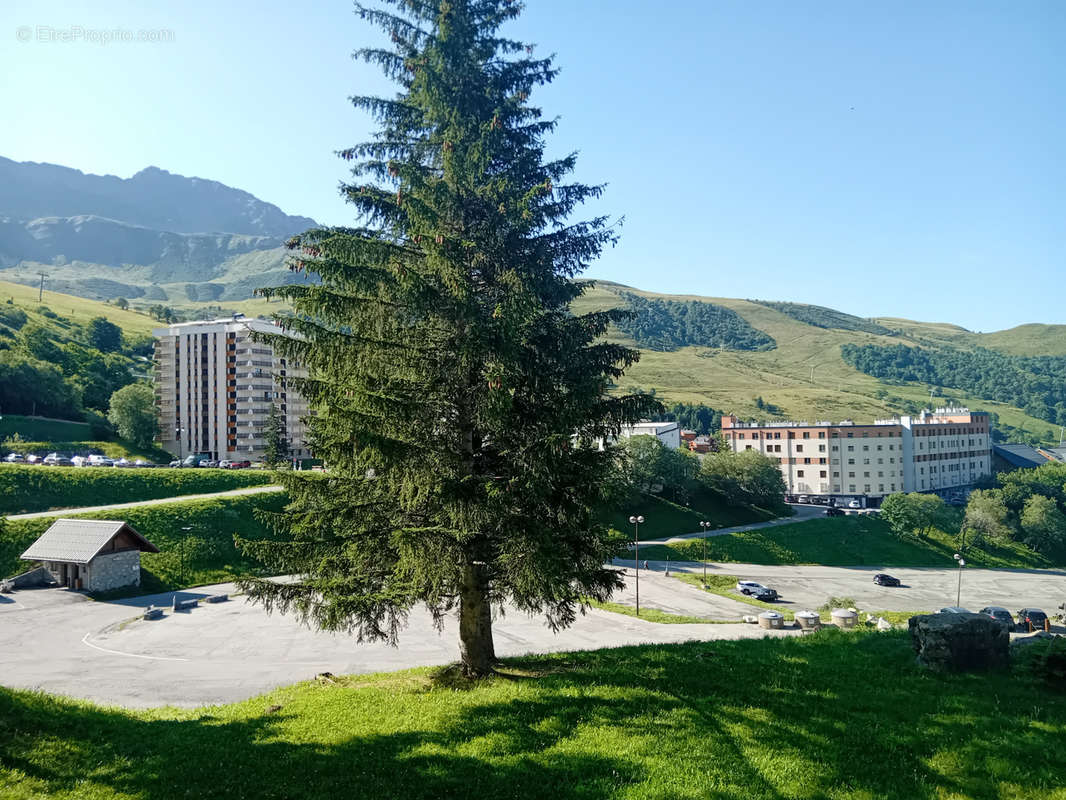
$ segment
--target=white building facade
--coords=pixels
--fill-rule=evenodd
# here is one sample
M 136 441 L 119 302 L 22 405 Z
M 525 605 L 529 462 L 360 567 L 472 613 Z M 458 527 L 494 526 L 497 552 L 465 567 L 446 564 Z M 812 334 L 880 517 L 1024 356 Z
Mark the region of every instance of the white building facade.
M 176 324 L 155 330 L 155 388 L 161 447 L 180 458 L 198 453 L 213 459 L 256 460 L 264 457 L 265 429 L 273 407 L 281 417 L 292 457 L 309 457 L 303 418 L 309 413 L 305 401 L 288 385 L 288 378 L 306 376 L 305 370 L 275 354 L 271 345 L 252 341 L 252 332 L 282 333 L 273 322 L 236 316 L 231 318 Z
M 880 498 L 896 492 L 947 492 L 969 488 L 981 477 L 991 474 L 991 439 L 989 414 L 961 408 L 941 408 L 918 416 L 876 421 L 872 424 L 786 422 L 746 423 L 733 416 L 722 417 L 722 432 L 733 451 L 755 450 L 778 461 L 789 494 L 831 498 Z
M 657 422 L 642 421 L 623 427 L 619 434 L 619 439 L 625 439 L 635 436 L 646 435 L 655 436 L 666 448 L 677 449 L 681 448 L 681 428 L 680 423 L 671 421 Z

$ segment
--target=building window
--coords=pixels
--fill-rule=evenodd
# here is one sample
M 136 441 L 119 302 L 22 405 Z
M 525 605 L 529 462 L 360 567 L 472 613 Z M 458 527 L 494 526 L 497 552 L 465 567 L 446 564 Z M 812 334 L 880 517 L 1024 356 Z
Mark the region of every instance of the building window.
M 797 477 L 801 478 L 804 477 L 804 470 L 797 470 Z
M 856 491 L 856 487 L 854 484 L 850 484 L 852 485 L 849 485 L 849 492 L 853 493 Z
M 796 446 L 796 452 L 803 452 L 803 445 L 801 444 L 797 445 Z
M 819 433 L 818 431 L 818 438 L 820 439 L 824 439 L 825 437 L 825 433 L 824 431 L 820 431 Z
M 864 478 L 868 478 L 870 477 L 870 473 L 869 471 L 865 471 L 864 474 Z
M 847 447 L 847 451 L 850 452 L 854 452 L 854 445 L 848 445 Z
M 826 452 L 826 448 L 824 444 L 822 444 L 818 446 L 818 451 L 821 452 Z
M 869 445 L 863 445 L 863 448 L 862 448 L 864 452 L 869 451 Z
M 827 472 L 823 470 L 819 473 L 820 478 L 826 478 L 827 476 Z
M 855 472 L 849 472 L 848 474 L 849 478 L 854 478 L 855 476 Z

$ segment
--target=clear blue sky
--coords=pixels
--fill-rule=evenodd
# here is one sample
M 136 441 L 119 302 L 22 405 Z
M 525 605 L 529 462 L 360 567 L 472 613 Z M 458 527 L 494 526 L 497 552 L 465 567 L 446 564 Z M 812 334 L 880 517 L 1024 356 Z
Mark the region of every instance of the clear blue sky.
M 1033 321 L 1064 323 L 1066 140 L 1066 3 L 1056 0 L 908 0 L 902 1 L 682 0 L 672 3 L 533 0 L 509 33 L 556 54 L 561 76 L 532 99 L 562 120 L 551 149 L 581 151 L 579 179 L 610 184 L 598 211 L 625 217 L 622 242 L 593 265 L 588 274 L 656 291 L 820 303 L 853 313 L 952 322 L 987 331 Z M 221 181 L 295 212 L 340 225 L 354 219 L 335 191 L 346 170 L 332 151 L 365 139 L 370 123 L 345 102 L 350 94 L 390 90 L 373 71 L 350 60 L 350 52 L 376 35 L 355 17 L 347 0 L 167 2 L 8 0 L 0 9 L 0 98 L 5 109 L 0 155 L 127 177 L 147 165 Z M 21 26 L 35 27 L 172 31 L 171 43 L 18 41 Z

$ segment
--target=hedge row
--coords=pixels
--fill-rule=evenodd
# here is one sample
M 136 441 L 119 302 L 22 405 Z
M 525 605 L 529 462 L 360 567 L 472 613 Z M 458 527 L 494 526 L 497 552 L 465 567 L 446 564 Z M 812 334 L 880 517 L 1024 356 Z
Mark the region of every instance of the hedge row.
M 268 484 L 274 481 L 273 472 L 258 470 L 186 469 L 159 468 L 153 469 L 98 467 L 61 467 L 1 464 L 0 469 L 0 514 L 28 513 L 60 508 L 76 508 L 216 492 Z
M 124 520 L 161 550 L 158 554 L 142 553 L 142 593 L 150 593 L 231 580 L 242 574 L 260 574 L 260 565 L 245 558 L 233 545 L 233 534 L 252 539 L 264 537 L 268 531 L 255 515 L 257 511 L 279 512 L 288 500 L 284 491 L 253 495 L 142 506 L 123 510 L 76 515 L 71 518 Z M 19 560 L 19 555 L 56 520 L 51 517 L 25 520 L 0 520 L 0 577 L 16 574 L 32 566 Z M 182 549 L 184 545 L 184 578 L 182 574 Z M 182 527 L 191 527 L 187 533 Z

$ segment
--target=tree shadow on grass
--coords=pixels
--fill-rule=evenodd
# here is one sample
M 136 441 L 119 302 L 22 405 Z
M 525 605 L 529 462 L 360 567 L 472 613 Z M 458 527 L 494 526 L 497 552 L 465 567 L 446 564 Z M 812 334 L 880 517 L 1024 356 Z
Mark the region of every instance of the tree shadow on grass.
M 715 642 L 570 653 L 505 660 L 499 678 L 449 686 L 445 672 L 416 672 L 293 687 L 240 704 L 191 712 L 122 712 L 30 693 L 0 690 L 0 780 L 13 798 L 46 795 L 94 798 L 120 794 L 151 800 L 169 800 L 174 796 L 292 798 L 345 797 L 595 798 L 615 796 L 729 798 L 853 797 L 864 798 L 1001 797 L 1000 787 L 1009 784 L 1015 797 L 1051 797 L 1066 766 L 1060 743 L 1066 729 L 1066 697 L 1043 698 L 1015 675 L 939 676 L 916 669 L 906 635 L 826 632 L 807 637 Z

